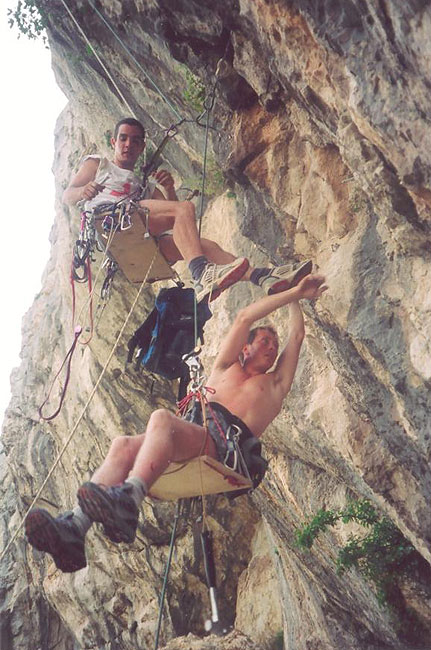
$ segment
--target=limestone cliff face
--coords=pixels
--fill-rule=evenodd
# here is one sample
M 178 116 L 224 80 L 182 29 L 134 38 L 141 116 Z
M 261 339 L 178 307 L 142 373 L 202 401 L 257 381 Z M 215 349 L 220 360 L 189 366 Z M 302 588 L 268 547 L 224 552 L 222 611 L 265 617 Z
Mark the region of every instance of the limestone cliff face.
M 431 9 L 426 1 L 308 0 L 199 1 L 139 0 L 124 2 L 103 0 L 96 5 L 141 66 L 153 78 L 179 114 L 189 120 L 197 115 L 187 99 L 187 67 L 211 89 L 218 60 L 223 57 L 213 115 L 210 175 L 212 198 L 203 219 L 203 233 L 256 263 L 311 258 L 326 275 L 330 289 L 317 304 L 305 305 L 307 334 L 295 383 L 280 415 L 264 436 L 271 467 L 261 488 L 230 506 L 223 499 L 209 501 L 208 517 L 215 536 L 222 619 L 237 629 L 223 640 L 201 639 L 209 607 L 197 542 L 198 513 L 191 513 L 180 529 L 162 632 L 166 648 L 285 648 L 289 650 L 367 650 L 387 648 L 429 648 L 431 635 L 430 546 L 431 538 L 430 406 L 431 368 L 431 150 L 430 111 Z M 23 322 L 22 364 L 13 374 L 14 394 L 5 420 L 1 464 L 1 539 L 6 545 L 68 437 L 98 377 L 137 290 L 120 276 L 91 343 L 75 355 L 70 389 L 61 415 L 49 425 L 38 421 L 37 408 L 72 339 L 69 277 L 70 251 L 78 231 L 78 215 L 60 204 L 61 191 L 84 151 L 106 151 L 106 133 L 129 109 L 58 0 L 50 0 L 48 29 L 56 78 L 71 102 L 56 126 L 57 217 L 52 232 L 52 251 L 41 291 Z M 114 650 L 153 647 L 159 596 L 174 510 L 170 504 L 146 504 L 137 542 L 130 548 L 113 546 L 95 529 L 88 534 L 88 568 L 68 577 L 58 572 L 50 561 L 27 546 L 20 534 L 1 564 L 1 647 L 8 650 L 93 648 Z M 173 406 L 175 393 L 170 383 L 124 372 L 125 341 L 152 306 L 153 288 L 146 289 L 93 400 L 38 503 L 56 513 L 73 505 L 76 487 L 91 474 L 118 433 L 140 433 L 154 407 Z M 339 577 L 335 570 L 336 549 L 347 539 L 345 527 L 323 535 L 307 555 L 294 545 L 294 527 L 321 507 L 338 508 L 351 496 L 368 498 L 398 526 L 424 559 L 420 569 L 400 585 L 403 598 L 416 616 L 415 631 L 380 607 L 369 584 L 354 571 Z M 132 110 L 147 126 L 152 144 L 178 118 L 86 1 L 78 0 L 71 9 Z M 185 121 L 165 151 L 166 163 L 184 186 L 196 185 L 201 173 L 204 129 Z M 244 284 L 221 296 L 206 331 L 205 359 L 207 368 L 237 308 L 259 293 Z M 279 312 L 273 320 L 281 335 L 286 334 L 286 314 Z M 79 301 L 84 304 L 86 289 L 80 286 Z

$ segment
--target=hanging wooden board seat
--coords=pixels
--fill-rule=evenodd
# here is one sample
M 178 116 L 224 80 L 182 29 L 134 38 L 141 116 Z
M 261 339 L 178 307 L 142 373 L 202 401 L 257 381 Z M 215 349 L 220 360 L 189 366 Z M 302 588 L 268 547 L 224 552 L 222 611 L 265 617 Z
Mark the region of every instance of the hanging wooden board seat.
M 145 278 L 154 256 L 156 256 L 150 270 L 147 280 L 150 283 L 158 280 L 169 279 L 173 277 L 175 273 L 157 247 L 157 243 L 152 236 L 148 235 L 144 220 L 139 212 L 135 211 L 131 216 L 132 225 L 127 230 L 116 230 L 109 248 L 109 254 L 117 263 L 129 281 L 133 283 L 142 282 Z M 106 234 L 103 229 L 103 224 L 106 214 L 95 215 L 95 226 L 102 243 L 106 241 Z
M 235 472 L 210 456 L 203 455 L 185 463 L 171 463 L 165 473 L 151 486 L 150 496 L 163 500 L 174 500 L 197 496 L 222 493 L 242 489 L 248 489 L 252 487 L 252 482 L 244 476 Z

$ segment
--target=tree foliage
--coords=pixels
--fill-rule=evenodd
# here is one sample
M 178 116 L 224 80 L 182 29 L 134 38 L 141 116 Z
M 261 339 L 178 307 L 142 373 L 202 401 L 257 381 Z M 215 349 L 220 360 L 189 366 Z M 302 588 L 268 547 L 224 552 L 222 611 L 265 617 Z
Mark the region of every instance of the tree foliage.
M 22 34 L 31 39 L 42 38 L 45 45 L 47 44 L 46 25 L 46 13 L 42 6 L 38 5 L 35 0 L 19 0 L 15 8 L 16 9 L 8 8 L 8 23 L 12 29 L 15 25 L 19 31 L 18 37 Z
M 341 511 L 320 509 L 311 520 L 302 524 L 296 531 L 296 540 L 299 547 L 310 549 L 318 535 L 340 521 L 344 523 L 354 522 L 368 529 L 368 533 L 364 536 L 350 535 L 346 544 L 339 550 L 336 565 L 339 574 L 355 566 L 364 577 L 374 583 L 378 599 L 381 604 L 390 605 L 392 600 L 392 594 L 401 576 L 405 576 L 416 567 L 418 560 L 417 552 L 410 542 L 406 539 L 390 519 L 384 516 L 380 516 L 372 504 L 366 499 L 349 502 Z

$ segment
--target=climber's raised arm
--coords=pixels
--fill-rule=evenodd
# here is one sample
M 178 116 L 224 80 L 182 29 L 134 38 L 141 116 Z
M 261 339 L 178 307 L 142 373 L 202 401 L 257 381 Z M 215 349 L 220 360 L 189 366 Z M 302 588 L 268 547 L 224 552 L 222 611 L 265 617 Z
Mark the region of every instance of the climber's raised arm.
M 222 343 L 220 349 L 213 366 L 213 371 L 218 369 L 223 370 L 236 362 L 243 348 L 247 344 L 250 331 L 254 324 L 280 308 L 303 298 L 311 299 L 319 297 L 326 289 L 324 284 L 325 278 L 320 275 L 308 275 L 295 287 L 286 291 L 262 298 L 242 309 L 238 313 L 226 337 Z M 303 332 L 302 315 L 294 319 L 294 328 Z M 299 338 L 299 334 L 294 338 Z

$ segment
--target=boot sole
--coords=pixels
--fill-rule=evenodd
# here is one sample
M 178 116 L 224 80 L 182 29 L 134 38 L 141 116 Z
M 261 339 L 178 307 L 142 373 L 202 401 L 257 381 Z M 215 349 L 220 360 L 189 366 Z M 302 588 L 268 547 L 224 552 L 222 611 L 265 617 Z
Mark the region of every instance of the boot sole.
M 313 264 L 312 261 L 308 261 L 295 272 L 292 279 L 284 279 L 272 285 L 268 292 L 268 295 L 276 294 L 294 287 L 305 277 L 311 273 Z
M 109 539 L 115 543 L 132 543 L 136 535 L 136 529 L 132 530 L 126 522 L 118 523 L 118 516 L 115 512 L 110 499 L 106 492 L 96 484 L 92 483 L 84 483 L 78 490 L 77 496 L 79 504 L 84 513 L 93 521 L 100 523 L 104 526 L 105 532 Z
M 52 556 L 58 569 L 65 573 L 71 573 L 86 567 L 85 553 L 81 554 L 77 557 L 73 547 L 68 541 L 63 539 L 61 532 L 55 520 L 47 511 L 41 510 L 37 510 L 29 513 L 25 521 L 25 531 L 28 541 L 33 547 L 39 551 L 46 552 Z M 69 552 L 69 556 L 65 555 Z
M 233 269 L 228 274 L 217 281 L 217 287 L 212 290 L 206 290 L 200 293 L 196 300 L 200 302 L 207 296 L 209 296 L 209 302 L 212 302 L 220 296 L 222 292 L 240 280 L 249 268 L 249 263 L 248 259 L 244 258 L 243 262 L 237 267 Z

